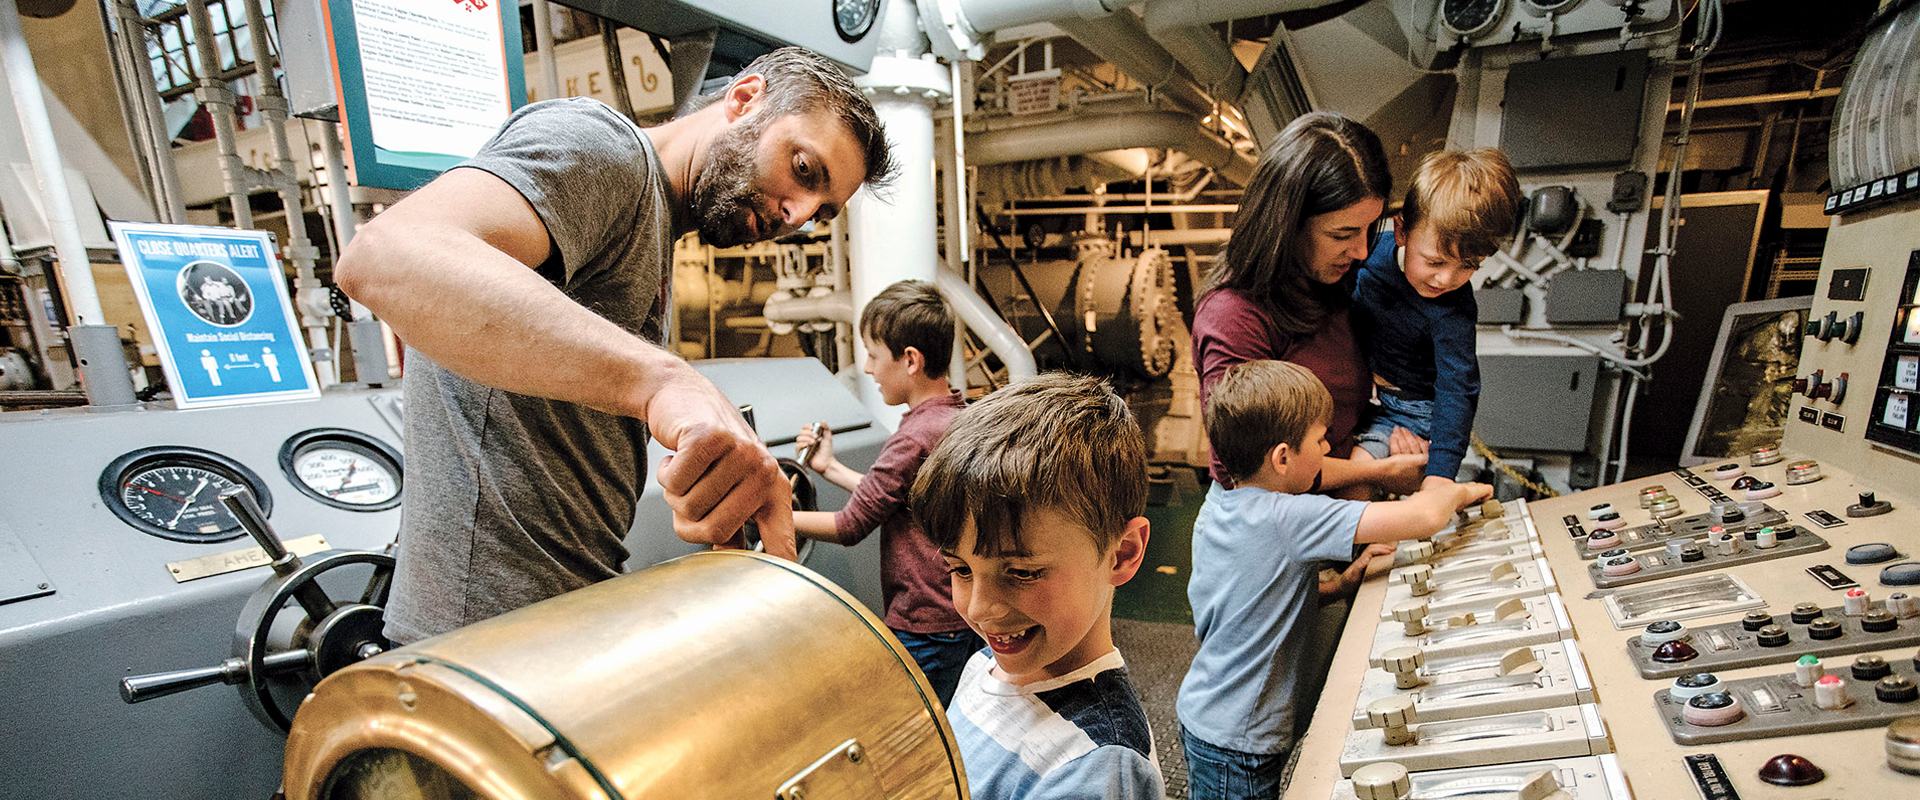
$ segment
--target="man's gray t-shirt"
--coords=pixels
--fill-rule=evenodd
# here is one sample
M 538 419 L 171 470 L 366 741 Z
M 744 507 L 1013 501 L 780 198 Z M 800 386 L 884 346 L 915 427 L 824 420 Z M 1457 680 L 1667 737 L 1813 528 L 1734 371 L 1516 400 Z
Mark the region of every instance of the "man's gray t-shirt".
M 1262 755 L 1286 752 L 1292 746 L 1298 689 L 1304 682 L 1308 638 L 1317 612 L 1319 562 L 1349 560 L 1365 503 L 1308 494 L 1283 494 L 1256 487 L 1225 489 L 1216 484 L 1210 489 L 1194 526 L 1189 596 L 1200 646 L 1175 701 L 1177 718 L 1190 734 L 1216 747 Z
M 397 643 L 411 643 L 615 576 L 628 555 L 624 545 L 646 474 L 647 429 L 642 422 L 573 404 L 480 386 L 409 348 L 404 383 L 407 492 L 385 634 Z M 581 305 L 646 340 L 661 342 L 674 230 L 667 180 L 657 154 L 642 130 L 597 100 L 573 98 L 531 104 L 514 113 L 475 157 L 460 166 L 489 172 L 515 188 L 537 212 L 555 246 L 555 254 L 536 271 Z

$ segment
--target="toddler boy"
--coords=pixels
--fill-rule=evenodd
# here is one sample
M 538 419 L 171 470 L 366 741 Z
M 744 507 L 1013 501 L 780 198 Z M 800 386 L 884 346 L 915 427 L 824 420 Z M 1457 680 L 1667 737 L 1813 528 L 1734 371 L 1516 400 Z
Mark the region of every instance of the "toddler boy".
M 1381 233 L 1355 281 L 1353 319 L 1375 381 L 1379 405 L 1362 422 L 1357 444 L 1371 457 L 1385 458 L 1393 428 L 1401 427 L 1429 441 L 1425 483 L 1454 481 L 1467 449 L 1480 387 L 1476 350 L 1477 307 L 1468 283 L 1483 259 L 1498 251 L 1519 225 L 1522 197 L 1511 163 L 1498 149 L 1482 148 L 1465 151 L 1440 151 L 1426 156 L 1416 170 L 1391 234 Z
M 1054 372 L 1003 388 L 962 411 L 915 481 L 912 509 L 946 561 L 957 610 L 990 646 L 969 661 L 948 713 L 975 800 L 1052 800 L 1056 798 L 1162 798 L 1164 791 L 1149 726 L 1112 639 L 1110 623 L 1113 592 L 1139 570 L 1149 533 L 1143 436 L 1127 406 L 1102 381 Z
M 1423 537 L 1443 529 L 1457 509 L 1491 496 L 1489 485 L 1447 482 L 1427 486 L 1402 501 L 1374 503 L 1344 500 L 1308 493 L 1329 446 L 1324 434 L 1332 413 L 1332 396 L 1311 372 L 1291 362 L 1260 360 L 1233 365 L 1211 391 L 1205 415 L 1210 444 L 1238 488 L 1211 487 L 1193 532 L 1193 565 L 1188 591 L 1200 646 L 1175 702 L 1189 769 L 1189 791 L 1193 800 L 1278 797 L 1280 777 L 1308 702 L 1300 694 L 1316 605 L 1318 562 L 1349 559 L 1355 544 L 1369 545 L 1348 569 L 1348 578 L 1358 580 L 1372 557 L 1392 554 L 1391 541 Z

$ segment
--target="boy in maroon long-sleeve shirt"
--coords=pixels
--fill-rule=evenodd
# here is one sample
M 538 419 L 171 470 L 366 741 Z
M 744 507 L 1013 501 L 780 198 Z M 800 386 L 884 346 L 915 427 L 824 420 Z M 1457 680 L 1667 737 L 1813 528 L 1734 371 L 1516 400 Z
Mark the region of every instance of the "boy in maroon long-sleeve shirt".
M 877 527 L 882 531 L 881 580 L 885 607 L 884 621 L 914 657 L 944 705 L 951 698 L 968 658 L 985 645 L 954 609 L 946 564 L 935 546 L 914 521 L 907 504 L 910 490 L 921 466 L 965 403 L 946 378 L 956 324 L 942 297 L 929 282 L 901 280 L 881 292 L 863 308 L 859 329 L 868 350 L 864 366 L 888 404 L 906 404 L 909 408 L 868 472 L 855 472 L 833 457 L 831 433 L 823 423 L 806 427 L 797 438 L 797 449 L 818 444 L 807 466 L 853 494 L 839 512 L 795 512 L 795 533 L 808 538 L 851 546 L 860 542 Z

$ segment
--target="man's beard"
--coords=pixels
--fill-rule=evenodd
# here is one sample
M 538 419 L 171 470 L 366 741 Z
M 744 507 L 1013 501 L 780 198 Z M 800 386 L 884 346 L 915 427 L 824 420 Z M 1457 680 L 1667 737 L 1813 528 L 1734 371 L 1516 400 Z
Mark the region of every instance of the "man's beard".
M 706 169 L 696 178 L 693 190 L 693 209 L 699 235 L 708 244 L 719 247 L 732 247 L 770 238 L 776 233 L 778 221 L 770 215 L 760 215 L 757 237 L 753 218 L 765 208 L 765 198 L 756 187 L 760 178 L 753 152 L 766 123 L 749 120 L 724 130 L 708 148 Z

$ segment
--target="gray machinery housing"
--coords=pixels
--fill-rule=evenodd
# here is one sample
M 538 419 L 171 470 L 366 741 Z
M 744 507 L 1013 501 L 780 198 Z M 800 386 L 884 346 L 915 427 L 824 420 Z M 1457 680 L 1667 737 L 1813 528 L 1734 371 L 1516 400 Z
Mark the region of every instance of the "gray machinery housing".
M 0 798 L 71 797 L 79 780 L 94 798 L 267 797 L 280 783 L 284 735 L 258 722 L 236 691 L 219 685 L 127 705 L 118 694 L 118 682 L 131 675 L 220 664 L 229 655 L 244 602 L 271 574 L 263 565 L 176 583 L 168 565 L 252 547 L 244 534 L 219 542 L 178 542 L 138 530 L 110 510 L 100 491 L 101 473 L 126 452 L 157 446 L 189 447 L 220 454 L 257 477 L 274 529 L 287 541 L 321 534 L 332 549 L 382 550 L 394 540 L 404 506 L 362 512 L 337 508 L 301 493 L 278 463 L 285 442 L 313 429 L 345 429 L 392 448 L 401 448 L 399 390 L 340 387 L 316 401 L 181 411 L 155 405 L 144 410 L 102 414 L 84 409 L 0 414 L 0 451 L 10 455 L 9 479 L 0 494 L 0 673 L 6 682 L 0 705 Z M 810 359 L 696 363 L 734 402 L 753 405 L 759 428 L 778 456 L 792 456 L 791 442 L 803 424 L 825 419 L 834 428 L 836 456 L 858 470 L 871 464 L 887 434 L 817 361 Z M 879 611 L 878 536 L 852 549 L 828 545 L 811 548 L 805 562 Z M 649 479 L 628 544 L 633 570 L 701 548 L 675 539 L 660 488 Z M 839 508 L 847 493 L 817 479 L 821 508 Z M 655 446 L 648 456 L 653 465 L 665 454 Z

